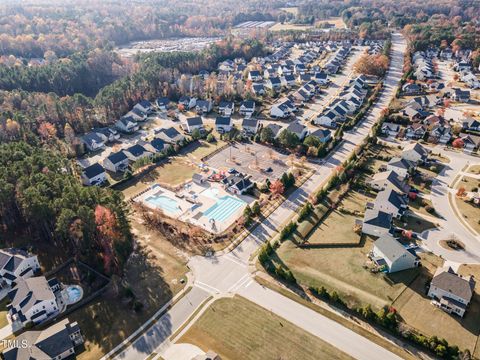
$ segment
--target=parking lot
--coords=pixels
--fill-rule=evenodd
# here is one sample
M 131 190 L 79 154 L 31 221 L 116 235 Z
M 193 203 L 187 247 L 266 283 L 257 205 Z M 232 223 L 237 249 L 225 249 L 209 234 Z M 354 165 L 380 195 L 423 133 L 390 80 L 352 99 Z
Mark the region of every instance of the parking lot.
M 242 173 L 251 175 L 254 182 L 264 182 L 267 178 L 273 180 L 281 177 L 283 173 L 287 171 L 289 167 L 287 158 L 289 156 L 281 153 L 266 146 L 254 143 L 246 144 L 233 144 L 224 149 L 210 158 L 206 162 L 209 166 L 219 171 L 226 171 L 232 168 Z

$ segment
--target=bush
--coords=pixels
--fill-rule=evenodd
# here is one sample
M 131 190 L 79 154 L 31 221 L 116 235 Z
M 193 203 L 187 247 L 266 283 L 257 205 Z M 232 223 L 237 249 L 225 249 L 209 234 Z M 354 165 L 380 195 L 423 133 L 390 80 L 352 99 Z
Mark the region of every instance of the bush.
M 136 312 L 140 312 L 143 308 L 144 304 L 137 300 L 136 299 L 133 303 L 133 310 Z
M 293 222 L 291 222 L 285 226 L 280 233 L 280 241 L 283 241 L 294 232 L 297 228 L 297 223 Z
M 312 203 L 308 202 L 301 208 L 298 219 L 298 222 L 302 222 L 312 213 L 313 209 Z
M 255 201 L 252 206 L 252 213 L 255 217 L 256 216 L 260 215 L 261 211 L 260 205 L 259 205 L 258 201 Z
M 435 213 L 435 209 L 430 205 L 426 205 L 425 208 L 426 211 L 431 214 Z

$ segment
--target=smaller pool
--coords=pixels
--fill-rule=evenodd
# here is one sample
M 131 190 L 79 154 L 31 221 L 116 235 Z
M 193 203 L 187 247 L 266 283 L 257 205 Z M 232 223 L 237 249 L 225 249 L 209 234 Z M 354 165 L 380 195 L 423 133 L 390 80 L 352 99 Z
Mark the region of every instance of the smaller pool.
M 164 195 L 155 195 L 149 197 L 145 199 L 146 202 L 154 206 L 172 214 L 177 214 L 181 212 L 181 210 L 176 200 Z
M 83 296 L 83 290 L 80 286 L 76 285 L 71 285 L 64 289 L 63 292 L 65 301 L 67 305 L 73 304 L 78 302 L 79 301 L 80 301 Z

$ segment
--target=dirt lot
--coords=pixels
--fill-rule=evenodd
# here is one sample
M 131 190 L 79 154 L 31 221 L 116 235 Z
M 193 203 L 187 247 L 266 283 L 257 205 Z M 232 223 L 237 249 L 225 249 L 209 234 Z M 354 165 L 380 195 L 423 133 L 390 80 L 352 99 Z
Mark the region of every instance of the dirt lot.
M 154 237 L 139 224 L 133 221 L 133 230 L 140 243 L 141 247 L 129 262 L 125 271 L 127 275 L 124 283 L 135 295 L 137 300 L 143 304 L 143 309 L 136 313 L 132 308 L 131 301 L 119 284 L 118 279 L 113 279 L 113 286 L 102 296 L 93 302 L 69 315 L 69 320 L 78 322 L 86 341 L 85 351 L 76 358 L 83 360 L 97 360 L 136 330 L 142 324 L 184 287 L 180 281 L 187 273 L 186 260 L 182 254 L 167 241 L 158 237 Z
M 178 342 L 195 344 L 205 351 L 212 350 L 218 353 L 223 360 L 246 359 L 254 360 L 299 359 L 319 359 L 319 354 L 326 359 L 351 359 L 350 357 L 331 345 L 304 331 L 296 326 L 259 306 L 239 296 L 232 298 L 225 298 L 215 301 Z
M 437 308 L 430 303 L 430 299 L 426 297 L 426 283 L 431 280 L 436 267 L 422 259 L 422 272 L 418 278 L 414 281 L 410 287 L 406 289 L 393 305 L 408 325 L 416 329 L 425 335 L 430 336 L 435 335 L 440 338 L 445 338 L 450 344 L 459 346 L 460 350 L 469 349 L 473 354 L 480 330 L 480 322 L 478 321 L 480 314 L 480 288 L 478 283 L 476 284 L 475 295 L 463 319 L 453 315 L 450 315 Z M 480 276 L 480 266 L 463 266 L 460 268 L 459 273 L 464 274 L 476 274 Z M 437 259 L 437 265 L 441 266 Z

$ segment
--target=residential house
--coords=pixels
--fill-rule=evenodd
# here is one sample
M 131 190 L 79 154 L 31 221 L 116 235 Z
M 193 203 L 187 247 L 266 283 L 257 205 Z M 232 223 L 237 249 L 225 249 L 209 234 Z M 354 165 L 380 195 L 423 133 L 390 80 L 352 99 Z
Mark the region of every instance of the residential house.
M 452 136 L 451 131 L 451 127 L 448 125 L 438 124 L 436 124 L 429 128 L 429 141 L 442 144 L 444 145 L 446 144 L 451 140 Z
M 255 82 L 263 80 L 262 79 L 262 75 L 261 77 L 260 71 L 255 70 L 251 70 L 248 75 L 248 79 Z
M 234 194 L 238 195 L 242 195 L 246 193 L 249 189 L 253 188 L 254 184 L 250 179 L 250 178 L 240 173 L 232 174 L 223 179 L 222 182 L 224 185 L 226 190 Z
M 143 113 L 148 115 L 152 113 L 153 112 L 153 108 L 152 104 L 148 101 L 146 100 L 142 100 L 134 106 L 134 109 L 137 109 Z
M 392 226 L 392 215 L 375 209 L 366 209 L 363 220 L 362 225 L 362 233 L 369 235 L 378 237 L 390 234 Z
M 270 123 L 264 128 L 267 128 L 271 130 L 274 138 L 277 138 L 283 129 L 283 127 L 279 125 L 274 123 Z
M 281 87 L 282 86 L 281 81 L 279 77 L 270 77 L 264 84 L 265 87 L 271 90 L 279 90 Z
M 326 143 L 332 139 L 332 134 L 330 130 L 324 129 L 317 129 L 312 133 L 307 136 L 312 136 L 316 138 L 322 143 Z
M 103 134 L 95 132 L 91 132 L 82 136 L 81 139 L 82 142 L 85 146 L 88 151 L 96 151 L 102 149 L 104 149 L 107 139 Z
M 480 88 L 480 82 L 476 75 L 475 75 L 470 71 L 463 73 L 460 79 L 467 84 L 470 88 L 475 89 L 476 89 Z
M 231 117 L 227 116 L 217 116 L 215 122 L 215 127 L 217 131 L 218 132 L 222 134 L 223 133 L 227 133 L 231 131 L 232 127 L 232 121 Z
M 104 136 L 107 142 L 113 142 L 119 139 L 120 137 L 120 135 L 116 129 L 112 127 L 105 127 L 101 128 L 98 128 L 94 129 L 95 132 Z
M 278 102 L 271 106 L 270 113 L 271 117 L 276 118 L 287 118 L 291 116 L 292 114 L 292 109 L 286 101 L 281 101 L 283 102 Z
M 286 130 L 291 132 L 297 136 L 300 141 L 304 141 L 302 140 L 307 136 L 308 132 L 308 128 L 304 125 L 296 121 L 288 125 L 288 128 L 287 126 Z
M 472 153 L 480 147 L 480 136 L 477 136 L 469 134 L 464 133 L 460 133 L 459 137 L 463 142 L 464 151 L 468 153 Z
M 325 86 L 329 84 L 330 81 L 327 74 L 323 72 L 317 72 L 313 75 L 313 79 L 318 85 L 323 86 Z
M 213 108 L 213 104 L 212 101 L 208 100 L 198 100 L 197 99 L 195 108 L 198 115 L 199 114 L 205 114 L 209 113 L 212 109 Z
M 218 109 L 220 114 L 224 116 L 229 116 L 233 115 L 234 111 L 234 102 L 232 101 L 221 101 Z
M 467 131 L 480 132 L 480 121 L 474 118 L 468 117 L 462 121 L 462 125 L 463 129 Z
M 401 156 L 402 159 L 410 161 L 417 164 L 425 163 L 428 159 L 429 151 L 424 147 L 417 142 L 413 142 L 404 146 Z
M 442 268 L 438 268 L 435 273 L 429 287 L 428 294 L 429 297 L 435 300 L 440 308 L 448 313 L 453 313 L 461 317 L 463 317 L 468 306 L 472 298 L 474 286 L 475 283 L 472 277 L 464 277 L 455 273 L 451 267 L 446 267 Z
M 115 127 L 121 132 L 129 134 L 133 133 L 137 131 L 138 131 L 139 127 L 138 123 L 131 117 L 129 116 L 128 116 L 120 118 L 115 124 Z
M 370 186 L 374 189 L 379 191 L 387 189 L 392 189 L 398 193 L 405 194 L 408 192 L 408 186 L 401 180 L 399 175 L 395 171 L 391 170 L 389 171 L 379 172 L 374 174 L 368 182 Z
M 286 87 L 290 87 L 296 84 L 296 80 L 294 75 L 285 75 L 280 78 L 282 86 Z
M 458 88 L 454 88 L 453 91 L 453 93 L 451 95 L 451 99 L 458 102 L 468 103 L 470 100 L 470 91 L 466 90 L 463 90 Z
M 196 107 L 197 98 L 187 96 L 183 96 L 179 99 L 178 104 L 180 104 L 187 110 L 189 110 Z
M 214 352 L 210 350 L 211 351 L 208 351 L 204 354 L 198 355 L 191 359 L 192 360 L 221 360 L 220 356 Z
M 383 122 L 381 126 L 382 135 L 383 134 L 386 136 L 392 137 L 396 137 L 398 134 L 400 130 L 400 125 L 394 123 L 388 122 Z
M 248 135 L 253 135 L 257 133 L 258 131 L 260 122 L 256 119 L 252 119 L 244 118 L 242 122 L 242 128 L 244 133 Z
M 181 134 L 178 130 L 173 127 L 169 127 L 171 128 L 165 128 L 155 131 L 157 139 L 158 138 L 159 138 L 165 142 L 171 144 L 178 144 L 182 143 L 185 139 L 185 136 Z
M 81 334 L 80 328 L 77 322 L 72 323 L 66 318 L 54 324 L 43 330 L 31 330 L 23 333 L 16 337 L 15 343 L 20 345 L 7 348 L 3 353 L 3 359 L 8 360 L 15 360 L 40 359 L 45 360 L 49 359 L 56 360 L 60 360 L 68 358 L 73 358 L 75 355 L 75 348 L 83 344 L 84 340 Z M 21 346 L 21 344 L 27 344 L 27 346 Z
M 388 273 L 392 273 L 417 267 L 419 264 L 419 259 L 413 250 L 408 250 L 389 234 L 388 235 L 384 235 L 378 238 L 374 243 L 372 251 L 370 255 L 371 259 L 381 268 L 385 268 Z
M 265 93 L 265 89 L 263 84 L 261 83 L 253 83 L 252 86 L 252 92 L 257 96 L 263 96 Z
M 40 268 L 37 256 L 21 249 L 11 248 L 7 248 L 5 249 L 0 249 L 0 289 L 11 287 L 13 282 L 14 284 L 18 278 L 26 279 L 32 277 Z
M 107 170 L 115 173 L 117 172 L 121 172 L 125 171 L 128 167 L 129 161 L 129 159 L 126 154 L 122 151 L 117 151 L 119 152 L 114 152 L 112 153 L 107 157 L 103 160 L 103 167 Z
M 186 118 L 184 125 L 183 123 L 183 128 L 186 132 L 190 134 L 196 129 L 200 131 L 205 131 L 203 121 L 201 116 L 195 116 L 197 117 L 192 117 Z
M 427 131 L 427 130 L 426 126 L 420 123 L 414 123 L 412 124 L 407 126 L 405 130 L 405 136 L 407 139 L 414 140 L 423 139 Z
M 155 138 L 150 141 L 143 141 L 139 142 L 139 146 L 140 144 L 146 151 L 151 153 L 153 154 L 161 152 L 165 150 L 167 146 L 167 145 L 162 139 L 158 138 Z
M 402 92 L 406 95 L 416 95 L 422 93 L 422 89 L 421 88 L 418 84 L 412 83 L 407 83 L 402 86 Z
M 128 112 L 125 116 L 129 116 L 133 118 L 134 120 L 138 122 L 142 122 L 146 120 L 147 119 L 147 115 L 148 114 L 144 113 L 137 108 L 133 108 L 132 110 Z
M 245 118 L 250 118 L 253 114 L 255 111 L 255 101 L 251 100 L 245 100 L 241 102 L 239 110 L 240 115 L 247 117 Z
M 27 279 L 17 278 L 16 285 L 9 291 L 8 295 L 10 302 L 7 306 L 8 316 L 15 329 L 23 328 L 29 323 L 38 324 L 60 312 L 55 294 L 46 278 L 42 276 L 37 277 L 32 277 Z
M 408 207 L 408 202 L 406 196 L 400 193 L 395 192 L 393 189 L 389 188 L 383 190 L 378 193 L 373 204 L 368 204 L 371 208 L 387 213 L 391 215 L 395 218 L 400 218 Z
M 141 159 L 149 157 L 152 157 L 153 154 L 145 149 L 142 145 L 138 144 L 136 144 L 124 150 L 126 156 L 128 157 L 130 161 L 134 162 Z
M 392 170 L 396 172 L 398 174 L 399 178 L 403 180 L 403 179 L 407 178 L 412 171 L 415 170 L 415 163 L 412 162 L 398 157 L 394 157 L 388 162 L 386 166 L 387 170 Z
M 95 163 L 83 169 L 81 177 L 82 178 L 82 182 L 83 184 L 88 186 L 101 185 L 105 182 L 107 181 L 106 173 L 104 168 L 98 163 Z
M 317 125 L 321 125 L 330 128 L 335 128 L 337 127 L 337 123 L 338 115 L 331 111 L 328 111 L 321 114 L 316 118 L 314 119 L 314 123 Z

